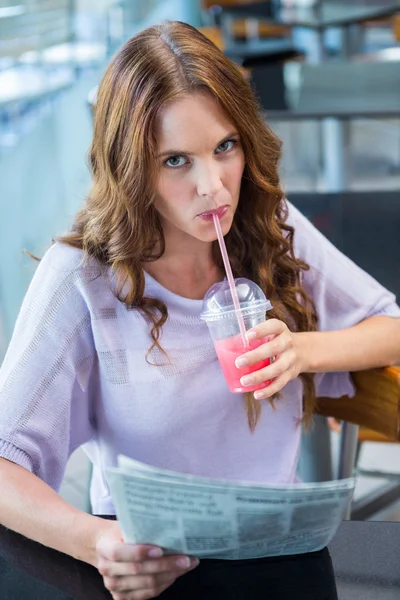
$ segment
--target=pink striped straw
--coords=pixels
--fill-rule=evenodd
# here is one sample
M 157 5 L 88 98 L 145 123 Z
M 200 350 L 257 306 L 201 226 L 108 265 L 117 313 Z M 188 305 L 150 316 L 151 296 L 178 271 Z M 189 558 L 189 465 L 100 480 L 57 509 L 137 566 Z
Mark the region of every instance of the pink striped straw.
M 242 314 L 240 308 L 240 304 L 235 284 L 231 267 L 228 256 L 219 218 L 217 214 L 213 212 L 213 220 L 218 239 L 219 244 L 228 281 L 232 297 L 242 339 L 244 347 L 249 348 L 249 342 L 246 337 L 246 330 Z

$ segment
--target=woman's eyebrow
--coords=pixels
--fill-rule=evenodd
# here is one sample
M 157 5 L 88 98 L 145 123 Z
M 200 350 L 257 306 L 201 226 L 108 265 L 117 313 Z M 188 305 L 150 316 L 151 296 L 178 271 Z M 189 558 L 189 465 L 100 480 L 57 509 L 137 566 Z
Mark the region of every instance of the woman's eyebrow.
M 172 156 L 187 155 L 191 156 L 195 153 L 184 150 L 172 149 L 164 151 L 156 156 L 159 158 L 165 156 Z M 233 131 L 226 135 L 221 141 L 217 142 L 216 147 L 217 147 L 225 141 L 235 136 L 237 136 L 240 134 L 236 131 Z

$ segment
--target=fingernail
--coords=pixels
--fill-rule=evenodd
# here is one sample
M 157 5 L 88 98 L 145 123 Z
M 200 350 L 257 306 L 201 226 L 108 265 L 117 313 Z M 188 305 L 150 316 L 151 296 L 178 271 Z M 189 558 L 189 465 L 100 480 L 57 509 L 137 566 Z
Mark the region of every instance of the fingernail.
M 250 385 L 253 383 L 253 379 L 252 376 L 245 376 L 240 379 L 241 384 L 245 386 Z
M 256 391 L 254 394 L 255 399 L 261 399 L 263 396 L 263 392 L 261 391 Z
M 252 331 L 248 331 L 246 334 L 247 339 L 254 339 L 256 336 L 257 335 L 256 332 Z
M 192 558 L 191 561 L 191 567 L 193 568 L 198 566 L 200 562 L 199 559 L 195 558 Z
M 163 552 L 161 548 L 153 548 L 149 550 L 148 555 L 149 557 L 153 558 L 157 558 L 163 556 Z
M 177 559 L 176 563 L 178 567 L 185 569 L 189 568 L 191 565 L 191 561 L 189 557 L 179 557 L 181 558 Z
M 238 357 L 240 358 L 236 359 L 235 364 L 237 368 L 240 368 L 248 365 L 248 361 L 247 358 L 243 357 Z

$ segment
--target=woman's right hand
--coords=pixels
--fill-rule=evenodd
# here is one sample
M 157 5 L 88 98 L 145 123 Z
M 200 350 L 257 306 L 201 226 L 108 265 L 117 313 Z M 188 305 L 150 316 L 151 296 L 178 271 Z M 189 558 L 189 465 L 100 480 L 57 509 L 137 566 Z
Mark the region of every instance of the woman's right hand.
M 97 540 L 96 544 L 97 568 L 103 577 L 105 586 L 110 592 L 114 600 L 145 600 L 157 597 L 179 577 L 196 567 L 200 563 L 197 559 L 182 555 L 173 555 L 163 556 L 161 549 L 154 545 L 134 544 L 124 543 L 118 522 L 109 522 L 110 527 L 102 531 Z

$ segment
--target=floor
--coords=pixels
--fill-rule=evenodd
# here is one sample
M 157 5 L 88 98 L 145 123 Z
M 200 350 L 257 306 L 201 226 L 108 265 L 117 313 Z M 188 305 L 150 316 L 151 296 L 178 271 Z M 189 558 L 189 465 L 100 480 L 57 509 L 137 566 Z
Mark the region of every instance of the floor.
M 91 120 L 86 101 L 88 93 L 98 81 L 103 70 L 103 66 L 83 73 L 77 82 L 37 115 L 18 139 L 8 138 L 9 144 L 0 148 L 0 179 L 4 184 L 1 214 L 7 206 L 7 219 L 0 217 L 0 249 L 3 257 L 7 251 L 7 261 L 0 262 L 0 360 L 10 336 L 18 309 L 33 271 L 33 264 L 22 255 L 22 248 L 27 248 L 33 252 L 42 253 L 49 243 L 51 236 L 61 231 L 67 226 L 82 200 L 90 182 L 89 174 L 86 165 L 86 156 L 91 134 Z M 350 187 L 354 189 L 400 189 L 400 120 L 387 121 L 358 121 L 352 125 L 352 175 Z M 287 191 L 317 190 L 324 188 L 318 165 L 318 128 L 314 123 L 305 122 L 300 124 L 274 123 L 273 127 L 284 140 L 281 174 L 284 187 Z M 62 496 L 75 506 L 86 509 L 89 464 L 82 451 L 78 450 L 70 458 L 61 491 Z M 400 445 L 388 444 L 365 444 L 361 452 L 360 465 L 365 468 L 381 468 L 400 472 Z M 360 478 L 357 483 L 356 498 L 360 497 L 381 482 Z M 374 518 L 400 521 L 400 504 Z M 333 455 L 337 453 L 337 435 L 332 433 Z M 28 171 L 29 177 L 20 176 Z

